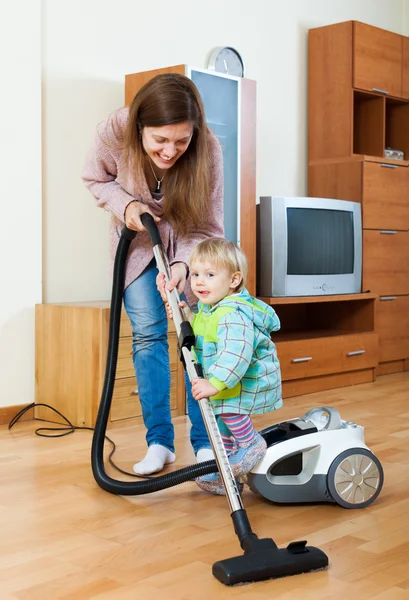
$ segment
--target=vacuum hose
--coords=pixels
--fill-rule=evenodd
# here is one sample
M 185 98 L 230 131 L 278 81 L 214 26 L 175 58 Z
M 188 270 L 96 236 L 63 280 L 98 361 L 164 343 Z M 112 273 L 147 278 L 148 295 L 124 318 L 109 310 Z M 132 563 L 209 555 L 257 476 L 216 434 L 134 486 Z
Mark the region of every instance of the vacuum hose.
M 93 476 L 100 487 L 109 493 L 121 495 L 140 495 L 154 492 L 190 481 L 198 477 L 219 471 L 215 460 L 199 463 L 173 472 L 168 474 L 137 482 L 126 482 L 113 479 L 106 473 L 104 465 L 104 444 L 109 414 L 111 406 L 117 365 L 119 334 L 125 276 L 125 267 L 129 246 L 137 233 L 124 226 L 115 257 L 112 289 L 108 346 L 104 384 L 93 436 L 91 454 L 91 460 Z
M 105 473 L 103 456 L 105 436 L 114 387 L 117 362 L 119 333 L 125 275 L 125 264 L 130 244 L 136 233 L 125 227 L 122 232 L 115 259 L 111 304 L 108 349 L 104 385 L 92 442 L 91 461 L 94 478 L 100 487 L 110 493 L 124 495 L 137 495 L 150 493 L 186 482 L 198 477 L 219 471 L 230 507 L 234 529 L 244 553 L 243 555 L 217 561 L 212 568 L 213 575 L 226 586 L 318 570 L 328 567 L 328 558 L 321 550 L 306 545 L 306 541 L 294 542 L 283 548 L 278 548 L 273 539 L 269 538 L 259 539 L 252 529 L 242 502 L 217 425 L 214 414 L 207 398 L 201 401 L 200 408 L 216 459 L 190 466 L 168 474 L 139 482 L 126 482 L 115 480 Z M 154 254 L 162 273 L 162 261 L 168 262 L 152 217 L 149 213 L 141 214 L 141 221 L 148 231 L 154 246 Z M 198 365 L 191 360 L 189 347 L 193 339 L 193 335 L 190 341 L 178 338 L 180 353 L 184 360 L 184 365 L 190 380 L 198 375 Z M 182 330 L 181 323 L 186 324 L 185 319 L 175 319 L 175 313 L 178 308 L 174 293 L 171 293 L 171 305 L 174 316 L 176 329 Z M 170 273 L 169 265 L 165 264 L 168 277 Z

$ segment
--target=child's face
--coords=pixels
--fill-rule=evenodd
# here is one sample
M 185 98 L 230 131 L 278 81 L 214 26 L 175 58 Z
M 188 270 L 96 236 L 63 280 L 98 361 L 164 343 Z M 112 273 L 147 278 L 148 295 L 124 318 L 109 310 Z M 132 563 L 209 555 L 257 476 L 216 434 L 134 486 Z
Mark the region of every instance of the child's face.
M 213 305 L 217 303 L 225 297 L 235 292 L 243 277 L 240 272 L 231 273 L 224 267 L 215 265 L 206 261 L 202 262 L 197 261 L 191 264 L 191 284 L 192 290 L 196 297 L 204 304 Z

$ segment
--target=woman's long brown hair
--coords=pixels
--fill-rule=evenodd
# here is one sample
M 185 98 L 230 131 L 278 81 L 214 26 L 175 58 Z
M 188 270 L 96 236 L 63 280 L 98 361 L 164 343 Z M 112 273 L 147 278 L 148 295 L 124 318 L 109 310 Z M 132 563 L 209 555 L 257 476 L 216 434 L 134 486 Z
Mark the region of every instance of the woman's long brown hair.
M 132 166 L 135 181 L 145 176 L 144 169 L 148 157 L 142 145 L 142 131 L 144 127 L 157 127 L 189 121 L 193 127 L 193 134 L 189 146 L 167 173 L 163 183 L 163 189 L 166 199 L 164 216 L 178 232 L 183 233 L 200 226 L 208 209 L 210 190 L 210 167 L 209 140 L 210 132 L 205 122 L 203 103 L 195 84 L 188 77 L 175 73 L 159 74 L 146 83 L 135 96 L 129 108 L 129 118 L 123 139 L 124 157 Z

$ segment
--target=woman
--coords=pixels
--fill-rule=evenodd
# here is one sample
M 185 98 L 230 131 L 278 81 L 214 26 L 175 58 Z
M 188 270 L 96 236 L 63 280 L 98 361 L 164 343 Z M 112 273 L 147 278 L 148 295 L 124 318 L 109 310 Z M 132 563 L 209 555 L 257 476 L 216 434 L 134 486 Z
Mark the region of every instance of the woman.
M 169 288 L 176 287 L 180 294 L 185 291 L 188 301 L 194 299 L 187 281 L 189 273 L 188 258 L 193 247 L 203 238 L 223 235 L 223 163 L 220 145 L 205 123 L 203 104 L 197 89 L 191 80 L 182 75 L 169 73 L 156 76 L 145 84 L 136 95 L 129 108 L 118 109 L 100 126 L 85 165 L 82 179 L 100 206 L 111 213 L 111 244 L 114 257 L 124 223 L 138 233 L 130 246 L 126 269 L 124 304 L 133 328 L 133 358 L 145 426 L 148 450 L 144 459 L 134 465 L 134 471 L 141 475 L 156 473 L 175 460 L 174 435 L 170 409 L 170 371 L 167 336 L 167 318 L 164 304 L 156 285 L 157 270 L 149 237 L 139 218 L 146 211 L 154 217 L 170 262 L 172 277 Z M 187 379 L 188 399 L 188 413 L 192 424 L 190 438 L 198 462 L 212 459 L 213 455 L 198 404 L 191 395 L 190 385 Z

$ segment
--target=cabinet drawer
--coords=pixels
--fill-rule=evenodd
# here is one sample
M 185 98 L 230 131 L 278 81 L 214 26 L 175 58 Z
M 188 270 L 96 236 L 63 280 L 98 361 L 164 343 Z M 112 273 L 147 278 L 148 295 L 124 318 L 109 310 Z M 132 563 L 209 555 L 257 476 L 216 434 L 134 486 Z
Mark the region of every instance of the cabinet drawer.
M 134 377 L 134 369 L 132 357 L 132 338 L 128 337 L 119 338 L 118 354 L 118 358 L 116 378 Z M 168 336 L 169 349 L 170 369 L 172 371 L 176 370 L 178 361 L 177 344 L 176 333 L 169 333 Z
M 129 377 L 115 380 L 115 384 L 110 415 L 110 420 L 114 422 L 135 417 L 142 416 L 142 411 L 135 377 Z M 171 373 L 171 382 L 170 401 L 171 409 L 177 409 L 177 370 Z
M 400 360 L 409 358 L 409 296 L 384 296 L 379 298 L 376 303 L 376 328 L 379 338 L 379 363 Z
M 409 294 L 409 232 L 404 232 L 400 231 L 396 232 L 363 230 L 363 291 L 368 291 L 381 295 L 404 295 Z
M 344 335 L 322 338 L 277 342 L 277 350 L 281 367 L 283 380 L 287 380 L 317 376 L 326 374 L 365 369 L 375 367 L 378 363 L 378 336 L 374 333 L 365 333 Z
M 362 201 L 363 215 L 363 229 L 392 230 L 409 230 L 409 204 L 408 199 L 409 177 L 409 168 L 388 164 L 363 162 L 363 171 Z

